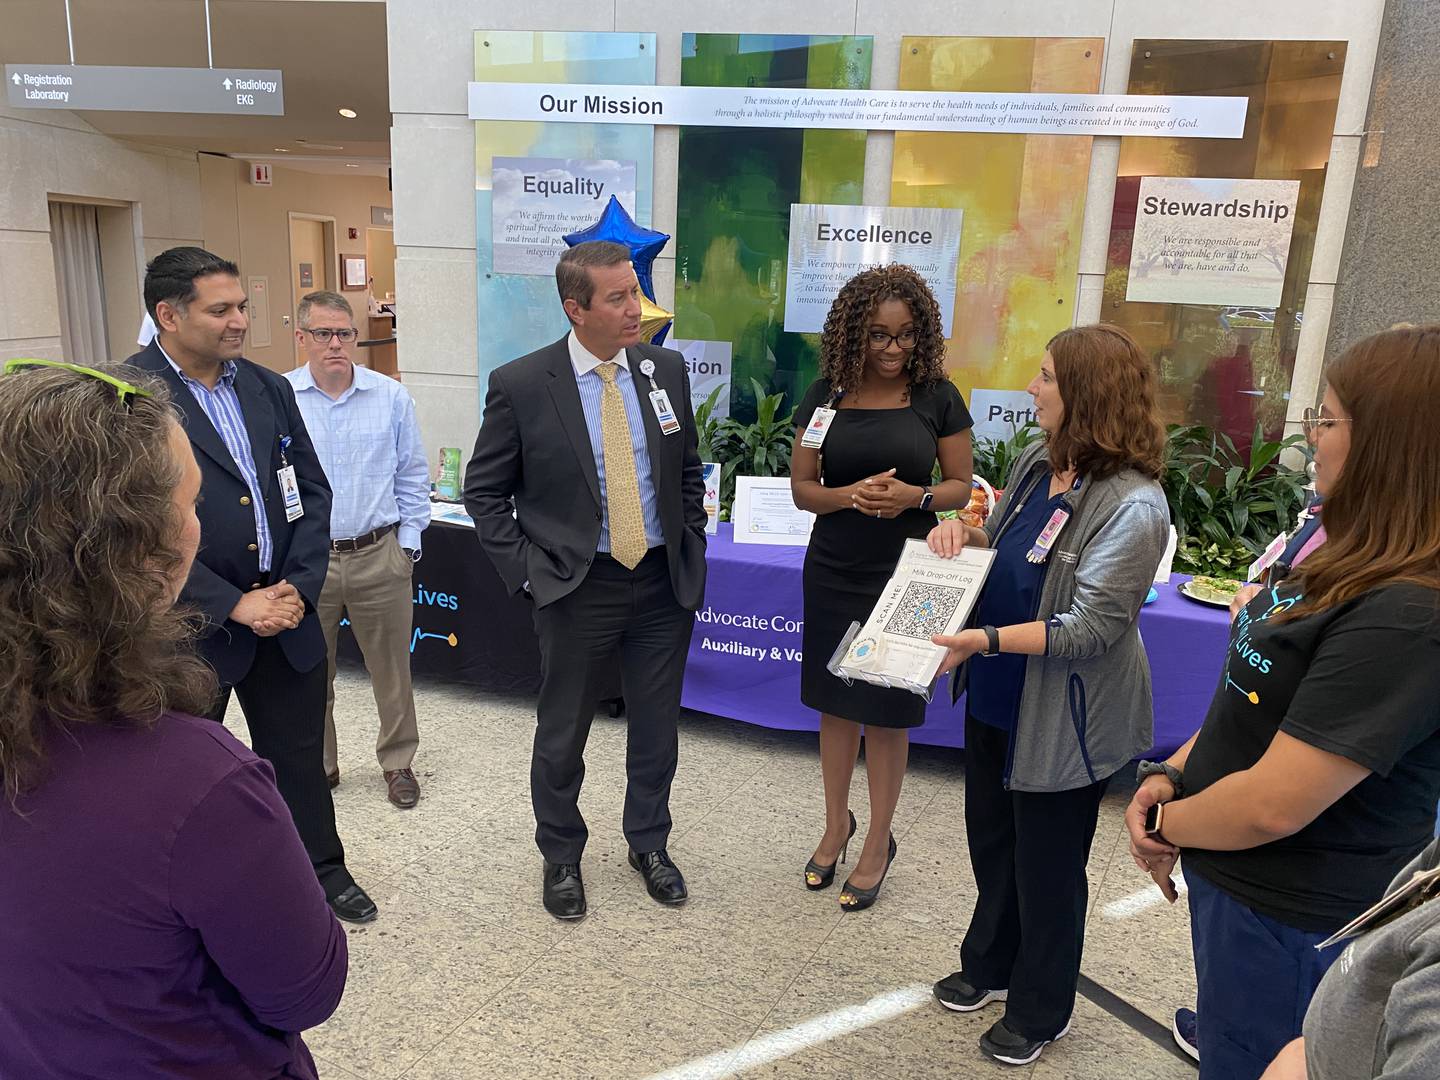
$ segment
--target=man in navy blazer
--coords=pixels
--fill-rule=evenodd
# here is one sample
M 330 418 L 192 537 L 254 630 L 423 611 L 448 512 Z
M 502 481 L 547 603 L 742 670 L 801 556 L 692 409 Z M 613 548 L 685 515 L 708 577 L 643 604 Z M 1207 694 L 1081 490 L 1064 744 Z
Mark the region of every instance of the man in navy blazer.
M 146 306 L 159 332 L 155 341 L 127 361 L 166 382 L 202 469 L 200 549 L 180 600 L 204 615 L 199 650 L 217 672 L 221 691 L 211 718 L 222 721 L 232 689 L 241 702 L 256 753 L 269 761 L 331 907 L 342 920 L 361 922 L 375 918 L 376 907 L 347 871 L 323 761 L 324 716 L 327 687 L 325 640 L 315 612 L 328 567 L 331 492 L 287 380 L 241 356 L 248 323 L 247 299 L 235 264 L 196 247 L 166 250 L 148 265 L 144 288 Z

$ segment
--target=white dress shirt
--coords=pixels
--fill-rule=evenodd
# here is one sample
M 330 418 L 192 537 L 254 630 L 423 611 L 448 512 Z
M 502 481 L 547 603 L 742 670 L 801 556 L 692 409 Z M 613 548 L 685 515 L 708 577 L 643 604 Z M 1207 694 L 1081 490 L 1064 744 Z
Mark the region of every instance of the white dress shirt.
M 388 524 L 399 523 L 398 538 L 401 547 L 419 551 L 422 532 L 430 524 L 429 473 L 412 398 L 398 381 L 356 364 L 351 386 L 334 400 L 316 385 L 308 364 L 284 374 L 294 388 L 298 404 L 333 493 L 330 526 L 331 540 L 356 538 Z

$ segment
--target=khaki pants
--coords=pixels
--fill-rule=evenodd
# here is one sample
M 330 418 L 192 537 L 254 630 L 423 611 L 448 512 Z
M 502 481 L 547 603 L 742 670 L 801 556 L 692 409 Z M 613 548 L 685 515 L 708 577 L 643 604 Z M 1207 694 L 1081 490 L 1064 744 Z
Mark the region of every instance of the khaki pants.
M 392 771 L 411 767 L 419 739 L 410 670 L 410 649 L 413 621 L 412 564 L 400 547 L 395 531 L 378 542 L 355 552 L 330 553 L 328 572 L 317 609 L 328 651 L 328 675 L 325 719 L 324 760 L 327 773 L 336 773 L 338 766 L 333 710 L 337 644 L 342 614 L 348 616 L 372 683 L 380 721 L 376 750 L 381 770 Z

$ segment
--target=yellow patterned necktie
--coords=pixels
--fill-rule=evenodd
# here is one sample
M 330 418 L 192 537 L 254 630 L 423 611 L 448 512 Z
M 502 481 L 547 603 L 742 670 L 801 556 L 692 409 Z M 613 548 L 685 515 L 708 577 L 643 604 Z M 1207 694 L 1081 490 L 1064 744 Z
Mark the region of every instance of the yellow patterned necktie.
M 612 361 L 600 363 L 596 369 L 604 383 L 601 404 L 602 443 L 605 471 L 611 557 L 632 571 L 644 557 L 648 548 L 631 434 L 623 398 L 616 382 L 618 366 Z

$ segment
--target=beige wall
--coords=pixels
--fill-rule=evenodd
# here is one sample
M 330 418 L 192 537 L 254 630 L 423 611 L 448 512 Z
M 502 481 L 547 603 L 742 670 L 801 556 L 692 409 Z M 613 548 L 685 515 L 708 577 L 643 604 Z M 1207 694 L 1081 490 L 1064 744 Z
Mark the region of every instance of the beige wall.
M 294 271 L 290 250 L 290 213 L 299 213 L 334 218 L 337 254 L 364 254 L 371 205 L 391 205 L 385 178 L 310 173 L 279 166 L 273 168 L 271 187 L 252 186 L 248 181 L 248 165 L 242 161 L 204 154 L 200 156 L 201 214 L 207 248 L 238 263 L 243 277 L 266 276 L 270 295 L 270 347 L 248 346 L 246 356 L 281 372 L 294 367 L 293 315 L 298 296 L 294 294 Z M 364 290 L 344 293 L 364 320 Z M 338 259 L 335 266 L 326 266 L 326 275 L 333 284 L 340 281 Z M 357 229 L 357 239 L 347 239 L 350 228 Z
M 108 295 L 111 358 L 121 361 L 132 352 L 143 312 L 139 290 L 145 259 L 172 245 L 201 243 L 200 171 L 194 153 L 127 143 L 99 133 L 71 112 L 13 109 L 0 105 L 0 360 L 23 355 L 62 360 L 59 313 L 47 204 L 50 195 L 126 203 L 128 210 L 102 214 L 102 255 Z

